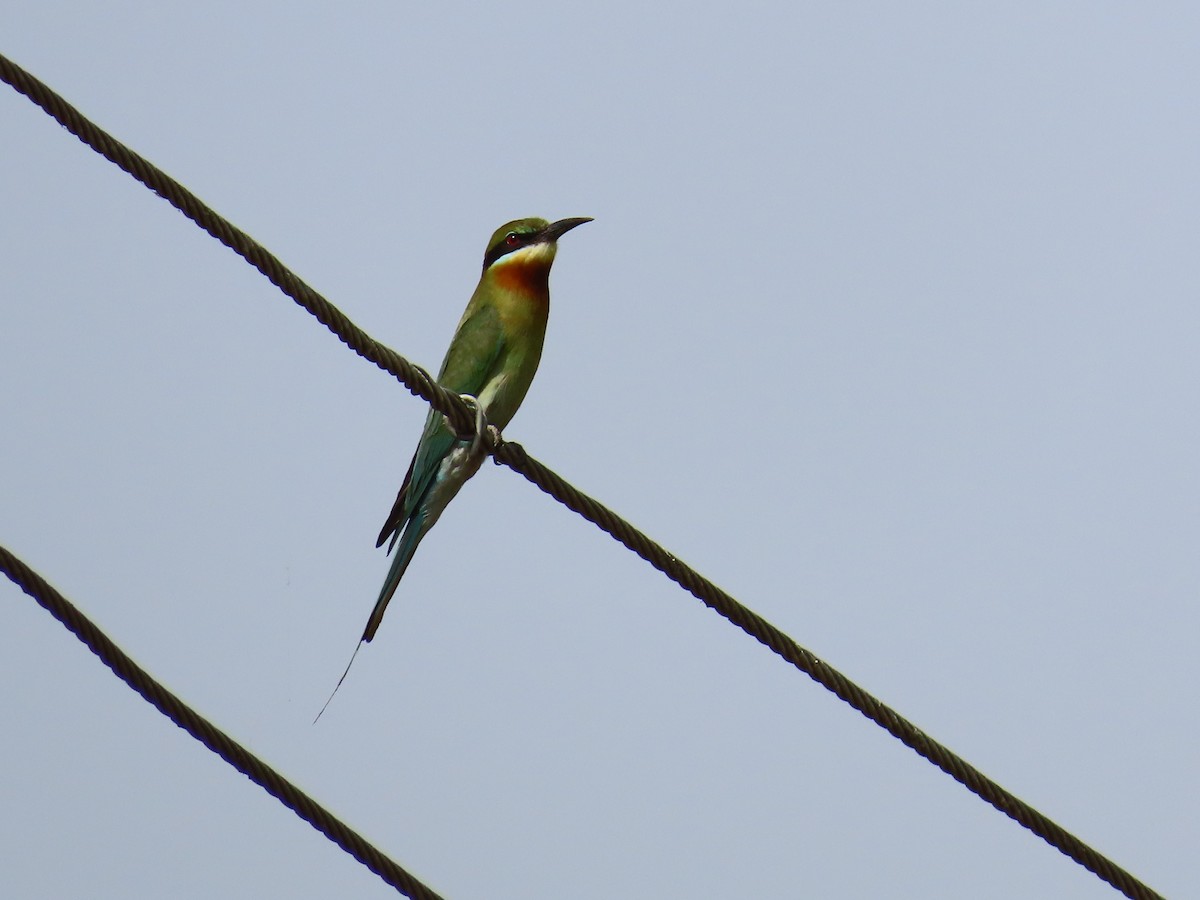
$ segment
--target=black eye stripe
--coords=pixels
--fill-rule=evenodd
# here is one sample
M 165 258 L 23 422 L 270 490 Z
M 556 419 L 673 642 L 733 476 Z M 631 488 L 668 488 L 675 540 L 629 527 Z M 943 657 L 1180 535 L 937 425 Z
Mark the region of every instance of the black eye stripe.
M 531 244 L 536 237 L 536 233 L 508 232 L 505 238 L 492 247 L 485 256 L 483 264 L 484 271 L 501 257 Z M 515 234 L 518 239 L 517 243 L 511 246 L 507 243 L 510 234 Z

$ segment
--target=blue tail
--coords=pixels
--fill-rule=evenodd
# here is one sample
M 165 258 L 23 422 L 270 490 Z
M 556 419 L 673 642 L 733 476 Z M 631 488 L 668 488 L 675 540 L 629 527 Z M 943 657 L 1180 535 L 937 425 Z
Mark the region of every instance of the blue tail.
M 370 642 L 377 631 L 386 609 L 420 542 L 428 530 L 426 526 L 427 513 L 418 509 L 408 521 L 399 540 L 399 545 L 377 601 L 373 609 L 362 636 L 362 642 Z

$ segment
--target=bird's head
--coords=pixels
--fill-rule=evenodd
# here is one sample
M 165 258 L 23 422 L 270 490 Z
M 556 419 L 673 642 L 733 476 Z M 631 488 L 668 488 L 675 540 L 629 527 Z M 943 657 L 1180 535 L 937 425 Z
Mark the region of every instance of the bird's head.
M 558 220 L 552 223 L 540 218 L 525 218 L 508 222 L 495 231 L 489 242 L 483 263 L 483 271 L 509 269 L 548 272 L 555 255 L 557 239 L 570 230 L 593 219 L 586 217 L 576 217 Z

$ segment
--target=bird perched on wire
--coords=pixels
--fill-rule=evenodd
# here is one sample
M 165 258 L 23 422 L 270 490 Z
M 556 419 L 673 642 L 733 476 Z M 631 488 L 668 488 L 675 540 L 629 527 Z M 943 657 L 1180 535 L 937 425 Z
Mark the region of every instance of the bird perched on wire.
M 460 395 L 477 411 L 476 434 L 465 438 L 456 434 L 443 415 L 431 409 L 413 458 L 392 509 L 380 533 L 377 547 L 390 540 L 389 552 L 396 552 L 357 649 L 374 637 L 388 605 L 417 548 L 461 486 L 479 470 L 483 457 L 483 420 L 499 429 L 505 428 L 526 396 L 540 360 L 549 309 L 548 279 L 560 236 L 591 219 L 579 216 L 551 222 L 538 218 L 523 218 L 505 224 L 494 232 L 485 252 L 481 277 L 452 339 L 437 379 L 441 386 Z

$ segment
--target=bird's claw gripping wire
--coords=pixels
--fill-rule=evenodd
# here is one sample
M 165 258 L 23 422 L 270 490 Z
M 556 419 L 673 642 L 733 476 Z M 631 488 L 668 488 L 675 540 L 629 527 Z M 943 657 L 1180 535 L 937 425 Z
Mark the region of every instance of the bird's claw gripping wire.
M 470 454 L 474 456 L 480 454 L 481 450 L 493 448 L 499 445 L 501 441 L 499 429 L 487 422 L 483 408 L 477 397 L 467 394 L 459 394 L 459 398 L 473 410 L 475 415 L 475 425 L 474 432 L 469 437 L 471 441 Z M 459 434 L 460 438 L 466 439 L 468 436 Z

